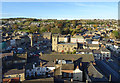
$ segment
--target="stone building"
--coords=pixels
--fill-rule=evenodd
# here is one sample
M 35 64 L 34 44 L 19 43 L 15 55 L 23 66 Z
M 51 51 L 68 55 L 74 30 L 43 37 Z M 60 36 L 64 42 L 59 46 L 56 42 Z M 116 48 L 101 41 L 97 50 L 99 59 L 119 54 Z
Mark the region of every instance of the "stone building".
M 62 38 L 65 38 L 66 41 L 66 37 L 64 36 L 65 37 L 61 36 L 60 36 L 57 34 L 55 35 L 53 35 L 52 38 L 52 50 L 58 52 L 73 52 L 77 47 L 78 49 L 78 44 L 76 43 L 70 43 L 62 41 L 65 40 Z M 69 39 L 69 38 L 68 37 L 68 39 Z M 60 42 L 60 40 L 61 40 L 61 41 Z
M 19 81 L 24 81 L 25 79 L 25 69 L 19 69 L 21 70 L 16 69 L 12 69 L 10 70 L 5 73 L 4 72 L 4 76 L 3 74 L 4 78 L 10 78 L 10 79 L 14 78 L 19 77 Z

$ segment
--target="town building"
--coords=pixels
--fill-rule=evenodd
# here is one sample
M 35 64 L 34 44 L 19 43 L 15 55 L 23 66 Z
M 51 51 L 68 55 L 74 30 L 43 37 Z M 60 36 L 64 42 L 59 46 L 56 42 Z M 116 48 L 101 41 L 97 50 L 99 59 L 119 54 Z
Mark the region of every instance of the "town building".
M 102 57 L 101 50 L 93 50 L 93 55 L 95 60 L 102 60 Z
M 75 34 L 72 38 L 71 36 L 71 43 L 84 43 L 84 37 L 79 34 Z
M 19 82 L 22 81 L 26 80 L 25 79 L 25 69 L 17 70 L 19 69 L 12 69 L 8 71 L 3 74 L 3 77 L 6 78 L 12 78 L 10 79 L 14 78 L 19 77 Z
M 74 50 L 78 48 L 78 44 L 76 43 L 69 43 L 61 42 L 63 43 L 59 42 L 59 36 L 57 35 L 53 35 L 52 38 L 52 50 L 58 52 L 73 52 Z M 60 40 L 64 39 L 60 37 Z
M 106 59 L 106 60 L 110 59 L 111 55 L 111 53 L 108 49 L 104 48 L 101 48 L 102 59 Z

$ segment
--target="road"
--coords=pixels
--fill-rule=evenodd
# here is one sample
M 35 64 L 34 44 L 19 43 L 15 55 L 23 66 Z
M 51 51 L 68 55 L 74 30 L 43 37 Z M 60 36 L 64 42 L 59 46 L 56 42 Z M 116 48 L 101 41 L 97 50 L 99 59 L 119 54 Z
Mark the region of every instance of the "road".
M 109 61 L 109 62 L 104 61 L 104 62 L 117 72 L 120 74 L 120 66 L 116 63 L 115 63 L 114 59 L 113 61 Z
M 118 74 L 119 73 L 114 70 L 108 65 L 103 61 L 96 61 L 96 63 L 97 65 L 104 74 L 105 75 L 106 75 L 109 80 L 109 76 L 111 73 L 111 81 L 118 81 L 116 82 L 120 81 L 119 77 L 120 79 L 120 75 Z

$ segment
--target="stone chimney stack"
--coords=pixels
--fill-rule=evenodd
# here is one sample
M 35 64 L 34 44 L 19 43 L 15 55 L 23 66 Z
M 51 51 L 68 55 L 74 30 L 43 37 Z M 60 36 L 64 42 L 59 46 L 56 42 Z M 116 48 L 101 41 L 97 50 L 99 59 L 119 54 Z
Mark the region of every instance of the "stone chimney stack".
M 40 67 L 42 67 L 42 62 L 40 60 Z
M 62 66 L 62 59 L 60 63 Z
M 77 69 L 79 69 L 79 66 L 77 66 Z
M 54 63 L 56 63 L 56 59 L 55 58 Z
M 94 63 L 93 61 L 93 65 L 96 65 L 95 61 Z
M 72 62 L 74 62 L 74 59 L 72 59 Z
M 15 54 L 13 53 L 15 52 L 11 51 L 12 54 Z
M 40 52 L 40 56 L 42 56 L 42 52 Z
M 80 68 L 82 65 L 82 63 L 80 63 Z
M 111 73 L 109 76 L 109 82 L 111 82 Z

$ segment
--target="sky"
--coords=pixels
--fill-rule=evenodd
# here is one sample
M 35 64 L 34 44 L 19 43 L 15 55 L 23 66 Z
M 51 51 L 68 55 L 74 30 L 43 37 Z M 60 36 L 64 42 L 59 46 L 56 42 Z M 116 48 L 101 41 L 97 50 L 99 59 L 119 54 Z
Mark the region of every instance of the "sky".
M 24 17 L 30 18 L 47 19 L 118 19 L 118 3 L 116 2 L 2 2 L 2 18 L 7 18 Z

